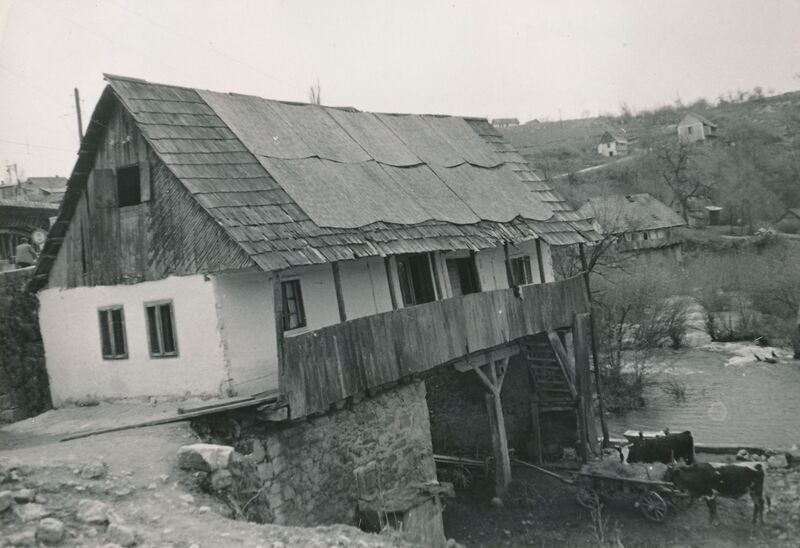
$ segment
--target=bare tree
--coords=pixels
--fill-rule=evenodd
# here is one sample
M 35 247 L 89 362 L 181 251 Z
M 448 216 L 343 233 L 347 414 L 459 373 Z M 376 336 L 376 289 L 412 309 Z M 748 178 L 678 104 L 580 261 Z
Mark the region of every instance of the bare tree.
M 308 94 L 308 99 L 311 104 L 321 105 L 321 89 L 320 84 L 318 79 L 315 83 L 310 86 Z
M 692 144 L 680 142 L 679 143 L 663 145 L 656 150 L 654 167 L 659 177 L 671 191 L 673 197 L 672 201 L 680 206 L 681 214 L 685 221 L 689 222 L 689 203 L 692 198 L 710 197 L 712 186 L 702 178 L 698 172 L 695 162 L 696 149 Z

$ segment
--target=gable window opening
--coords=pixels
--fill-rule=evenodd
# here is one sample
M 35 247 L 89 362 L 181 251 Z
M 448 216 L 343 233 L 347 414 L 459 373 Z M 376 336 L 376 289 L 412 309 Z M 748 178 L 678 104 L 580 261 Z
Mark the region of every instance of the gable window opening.
M 148 337 L 150 356 L 155 358 L 166 357 L 174 357 L 178 355 L 177 343 L 175 331 L 174 313 L 172 301 L 160 301 L 145 304 Z
M 124 313 L 122 305 L 116 305 L 102 308 L 98 310 L 101 340 L 102 358 L 111 360 L 128 358 L 124 317 Z
M 138 164 L 116 169 L 116 175 L 118 202 L 119 208 L 137 205 L 141 204 L 141 186 L 139 168 Z
M 518 286 L 523 285 L 529 285 L 534 283 L 532 274 L 531 261 L 529 256 L 526 255 L 510 259 L 510 263 L 512 274 L 512 278 L 514 285 Z
M 427 253 L 416 254 L 397 257 L 397 271 L 400 284 L 402 297 L 404 306 L 412 306 L 436 301 L 436 296 L 430 259 Z
M 281 282 L 282 289 L 283 309 L 283 325 L 284 331 L 288 331 L 306 326 L 307 324 L 302 295 L 301 285 L 299 280 L 295 279 Z

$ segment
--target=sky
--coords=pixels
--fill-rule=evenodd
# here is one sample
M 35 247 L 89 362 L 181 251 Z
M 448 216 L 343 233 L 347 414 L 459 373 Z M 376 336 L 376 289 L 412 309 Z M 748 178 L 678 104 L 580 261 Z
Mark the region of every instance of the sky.
M 258 95 L 269 98 L 307 102 L 309 86 L 319 81 L 323 104 L 386 112 L 408 112 L 530 119 L 565 119 L 618 111 L 623 102 L 637 110 L 702 97 L 713 99 L 728 91 L 758 87 L 782 92 L 800 89 L 800 0 L 512 0 L 498 1 L 376 0 L 214 0 L 0 0 L 0 169 L 13 162 L 27 176 L 69 175 L 77 156 L 78 135 L 73 88 L 79 88 L 84 121 L 88 120 L 104 85 L 102 73 L 126 75 L 155 82 Z

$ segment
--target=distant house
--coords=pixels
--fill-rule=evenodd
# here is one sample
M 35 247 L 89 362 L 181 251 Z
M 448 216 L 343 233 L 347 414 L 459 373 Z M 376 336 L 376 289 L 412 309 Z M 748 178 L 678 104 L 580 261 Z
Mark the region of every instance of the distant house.
M 649 252 L 658 251 L 657 255 L 666 256 L 679 262 L 681 261 L 680 245 L 683 241 L 674 234 L 675 227 L 685 226 L 685 221 L 668 206 L 648 193 L 615 195 L 590 198 L 578 211 L 584 216 L 593 218 L 595 229 L 600 233 L 620 236 L 616 248 L 621 252 Z
M 514 126 L 518 126 L 520 123 L 517 118 L 496 118 L 491 121 L 492 126 L 499 128 L 505 128 Z
M 8 185 L 0 187 L 0 199 L 20 199 L 37 202 L 59 203 L 63 197 L 66 191 L 67 179 L 63 177 L 56 176 L 52 177 L 30 177 L 26 180 L 14 185 Z
M 789 229 L 793 232 L 795 232 L 795 227 L 800 228 L 800 208 L 789 208 L 777 219 L 775 224 L 782 230 Z
M 608 131 L 606 131 L 602 136 L 597 147 L 598 154 L 608 157 L 627 155 L 630 142 L 628 140 L 617 136 Z
M 42 203 L 19 199 L 0 199 L 0 271 L 14 268 L 15 259 L 14 255 L 16 246 L 21 242 L 22 238 L 28 238 L 35 247 L 40 247 L 44 242 L 44 238 L 50 225 L 50 218 L 55 216 L 58 208 L 57 204 Z
M 683 142 L 694 142 L 716 137 L 718 126 L 704 117 L 698 114 L 689 112 L 679 123 L 677 129 L 679 140 Z

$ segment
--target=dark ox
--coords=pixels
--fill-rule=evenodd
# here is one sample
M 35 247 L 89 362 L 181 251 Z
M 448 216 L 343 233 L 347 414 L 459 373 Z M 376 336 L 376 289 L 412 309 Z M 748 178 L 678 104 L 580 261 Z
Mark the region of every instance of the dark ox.
M 694 443 L 690 430 L 675 434 L 669 434 L 651 439 L 647 439 L 642 436 L 630 446 L 627 458 L 627 463 L 647 463 L 660 462 L 664 464 L 670 464 L 681 458 L 688 464 L 694 463 L 695 459 Z
M 770 500 L 764 493 L 765 471 L 762 463 L 756 463 L 752 465 L 738 465 L 734 464 L 714 465 L 707 463 L 697 463 L 689 466 L 671 466 L 665 475 L 664 480 L 675 484 L 679 489 L 686 490 L 693 499 L 701 497 L 705 498 L 709 511 L 709 518 L 712 524 L 718 525 L 716 497 L 738 498 L 749 493 L 754 505 L 752 524 L 764 522 L 763 516 L 765 504 L 769 504 Z

